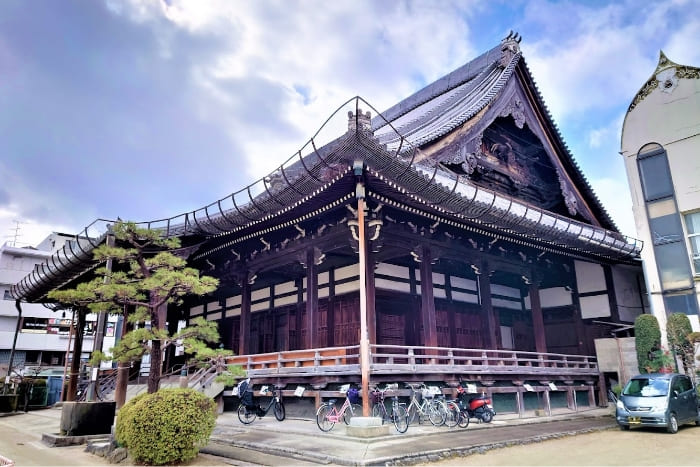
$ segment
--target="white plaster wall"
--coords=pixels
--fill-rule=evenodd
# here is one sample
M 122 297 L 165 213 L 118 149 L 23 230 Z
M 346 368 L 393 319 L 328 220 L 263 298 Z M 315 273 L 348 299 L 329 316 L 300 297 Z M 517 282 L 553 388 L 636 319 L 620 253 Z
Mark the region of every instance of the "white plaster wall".
M 599 264 L 586 262 L 577 260 L 575 263 L 575 271 L 577 282 L 577 289 L 580 295 L 581 294 L 592 292 L 606 291 L 606 285 L 603 267 Z

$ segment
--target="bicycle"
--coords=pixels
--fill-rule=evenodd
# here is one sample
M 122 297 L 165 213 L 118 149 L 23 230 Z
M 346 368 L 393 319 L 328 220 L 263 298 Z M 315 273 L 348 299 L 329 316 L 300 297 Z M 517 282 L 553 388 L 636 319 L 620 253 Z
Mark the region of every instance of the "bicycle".
M 417 420 L 420 425 L 423 419 L 427 418 L 433 426 L 442 426 L 445 422 L 447 411 L 442 409 L 441 405 L 435 398 L 431 390 L 424 384 L 417 385 L 421 390 L 421 395 L 420 402 L 417 396 L 417 388 L 407 382 L 406 384 L 411 390 L 410 403 L 407 409 L 409 417 L 409 424 L 413 423 Z
M 336 399 L 331 399 L 321 404 L 317 410 L 316 415 L 316 421 L 318 426 L 323 432 L 329 432 L 341 418 L 345 424 L 349 425 L 351 418 L 362 413 L 362 407 L 355 402 L 351 401 L 351 396 L 348 390 L 343 404 L 340 409 L 336 409 Z
M 272 407 L 276 420 L 283 421 L 286 416 L 286 412 L 284 404 L 281 398 L 281 393 L 276 389 L 271 390 L 265 386 L 260 392 L 266 394 L 271 392 L 272 395 L 266 408 L 259 405 L 253 405 L 241 403 L 238 409 L 238 417 L 242 424 L 250 424 L 258 417 L 263 418 L 269 411 Z M 253 390 L 245 390 L 252 394 Z
M 397 395 L 392 396 L 391 414 L 388 413 L 387 408 L 384 402 L 385 396 L 385 392 L 390 389 L 396 389 L 397 385 L 388 385 L 382 390 L 376 386 L 371 394 L 373 406 L 372 409 L 372 416 L 381 418 L 383 423 L 390 420 L 395 426 L 399 433 L 405 433 L 408 428 L 408 414 L 406 410 L 405 404 L 400 404 Z

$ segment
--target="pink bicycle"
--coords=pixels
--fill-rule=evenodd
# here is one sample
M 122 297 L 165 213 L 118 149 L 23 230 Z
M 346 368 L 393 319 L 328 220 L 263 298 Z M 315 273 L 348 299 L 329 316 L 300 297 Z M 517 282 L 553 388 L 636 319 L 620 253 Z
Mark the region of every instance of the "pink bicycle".
M 362 407 L 357 403 L 358 399 L 357 390 L 350 389 L 346 394 L 345 400 L 340 409 L 336 409 L 336 399 L 332 399 L 320 405 L 316 413 L 316 419 L 318 427 L 323 431 L 327 432 L 331 430 L 338 421 L 342 420 L 347 426 L 350 422 L 351 418 L 362 414 Z

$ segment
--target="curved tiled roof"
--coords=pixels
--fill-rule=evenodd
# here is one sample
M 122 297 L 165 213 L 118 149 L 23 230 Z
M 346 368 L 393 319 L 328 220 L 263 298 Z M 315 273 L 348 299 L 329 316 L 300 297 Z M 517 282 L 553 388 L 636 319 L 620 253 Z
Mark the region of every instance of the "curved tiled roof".
M 500 45 L 430 85 L 381 114 L 359 97 L 351 99 L 334 112 L 334 116 L 351 106 L 354 110 L 349 132 L 321 146 L 317 145 L 317 138 L 323 126 L 304 147 L 269 175 L 234 193 L 199 209 L 165 219 L 139 223 L 140 227 L 158 230 L 163 236 L 194 239 L 200 242 L 279 221 L 293 215 L 292 210 L 317 198 L 346 179 L 353 163 L 358 158 L 384 182 L 418 205 L 424 205 L 456 221 L 496 227 L 512 234 L 609 258 L 628 258 L 637 256 L 642 245 L 633 239 L 557 215 L 515 199 L 478 187 L 428 161 L 414 163 L 415 148 L 445 134 L 475 115 L 496 97 L 522 60 L 519 52 L 512 54 L 507 63 L 501 63 L 502 54 Z M 60 288 L 96 266 L 90 251 L 105 240 L 111 221 L 99 219 L 19 282 L 10 290 L 14 298 L 30 301 L 43 301 L 50 290 Z M 379 115 L 372 120 L 371 129 L 362 125 L 360 103 Z M 584 182 L 586 182 L 572 158 L 570 162 Z

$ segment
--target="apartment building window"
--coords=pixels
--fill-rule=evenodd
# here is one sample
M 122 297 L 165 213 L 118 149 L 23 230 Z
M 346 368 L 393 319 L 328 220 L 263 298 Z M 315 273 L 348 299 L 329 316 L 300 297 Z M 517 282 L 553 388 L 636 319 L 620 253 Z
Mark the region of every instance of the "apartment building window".
M 10 290 L 6 289 L 5 289 L 3 293 L 3 299 L 6 300 L 11 300 L 14 298 L 12 298 Z
M 665 151 L 660 146 L 648 152 L 639 155 L 638 162 L 642 185 L 646 201 L 650 201 L 661 198 L 669 197 L 673 197 L 674 193 L 670 171 L 668 165 Z
M 637 162 L 646 209 L 650 235 L 665 306 L 667 313 L 682 312 L 689 314 L 698 314 L 698 306 L 694 291 L 693 274 L 688 256 L 680 213 L 678 209 L 667 153 L 663 147 L 657 144 L 648 144 L 638 154 Z M 700 232 L 700 217 L 699 217 L 693 231 Z M 695 269 L 696 273 L 700 270 L 696 264 Z
M 22 322 L 21 333 L 47 333 L 48 319 L 44 318 L 32 317 L 22 317 Z
M 685 221 L 686 227 L 688 234 L 688 239 L 691 246 L 692 254 L 692 261 L 695 275 L 700 275 L 700 212 L 694 212 L 696 213 L 685 214 Z

